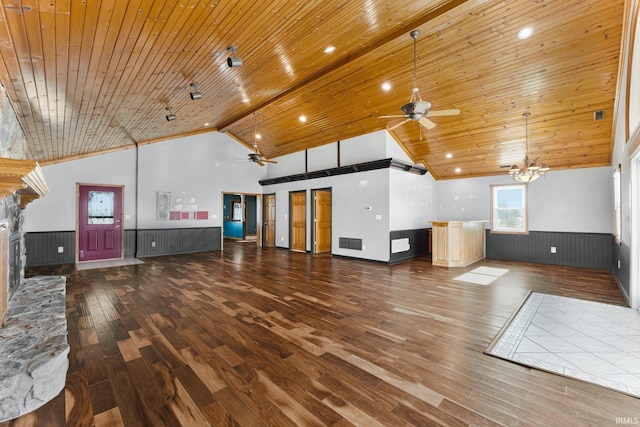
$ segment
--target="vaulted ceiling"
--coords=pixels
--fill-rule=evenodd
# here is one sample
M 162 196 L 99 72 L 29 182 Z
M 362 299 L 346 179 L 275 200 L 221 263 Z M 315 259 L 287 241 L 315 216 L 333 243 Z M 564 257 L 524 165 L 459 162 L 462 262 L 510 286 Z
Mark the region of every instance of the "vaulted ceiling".
M 503 174 L 509 164 L 522 163 L 527 140 L 532 157 L 539 157 L 554 170 L 608 165 L 611 161 L 612 132 L 625 0 L 560 1 L 556 0 L 361 0 L 274 0 L 266 2 L 251 0 L 154 0 L 106 1 L 0 0 L 0 77 L 27 137 L 28 158 L 47 163 L 215 129 L 253 146 L 255 128 L 262 136 L 259 150 L 272 158 L 397 125 L 403 118 L 382 119 L 378 116 L 401 114 L 400 107 L 409 101 L 413 86 L 413 40 L 409 33 L 417 28 L 417 85 L 434 110 L 459 108 L 460 115 L 431 118 L 438 126 L 427 130 L 412 120 L 390 131 L 415 162 L 426 165 L 437 179 Z M 229 46 L 236 46 L 244 65 L 231 68 L 227 64 Z M 521 41 L 516 34 L 527 25 L 534 30 L 532 37 Z M 197 83 L 203 98 L 191 100 L 192 83 Z M 171 108 L 177 119 L 168 122 L 166 108 Z M 604 111 L 603 120 L 594 121 L 594 111 Z M 523 115 L 529 112 L 527 136 Z M 391 84 L 391 90 L 380 89 L 383 82 Z M 332 53 L 323 52 L 329 45 L 336 47 Z

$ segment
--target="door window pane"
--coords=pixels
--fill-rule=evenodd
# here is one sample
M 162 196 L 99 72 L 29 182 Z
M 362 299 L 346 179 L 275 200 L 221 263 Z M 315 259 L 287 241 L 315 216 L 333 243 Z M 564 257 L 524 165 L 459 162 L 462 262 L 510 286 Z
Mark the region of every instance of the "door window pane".
M 114 206 L 115 196 L 114 192 L 106 191 L 88 191 L 88 224 L 114 224 Z
M 232 221 L 243 221 L 243 220 L 244 214 L 243 216 L 244 210 L 243 205 L 241 202 L 237 201 L 232 201 Z

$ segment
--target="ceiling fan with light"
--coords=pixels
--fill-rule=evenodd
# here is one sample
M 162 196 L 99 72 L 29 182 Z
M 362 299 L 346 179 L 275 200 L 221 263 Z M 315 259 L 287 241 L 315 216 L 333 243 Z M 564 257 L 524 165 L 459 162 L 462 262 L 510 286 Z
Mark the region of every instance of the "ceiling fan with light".
M 268 160 L 266 156 L 260 152 L 258 147 L 257 140 L 259 136 L 257 132 L 257 119 L 258 113 L 254 111 L 254 137 L 253 152 L 248 154 L 249 161 L 256 163 L 261 166 L 263 166 L 267 163 L 277 164 L 279 162 L 271 160 Z
M 387 128 L 391 131 L 409 121 L 417 121 L 421 125 L 427 129 L 432 129 L 437 125 L 428 118 L 432 117 L 458 115 L 461 111 L 458 109 L 454 109 L 431 111 L 431 103 L 427 101 L 423 101 L 420 95 L 417 85 L 417 39 L 419 35 L 419 30 L 413 30 L 410 34 L 414 41 L 414 57 L 413 80 L 413 90 L 409 102 L 403 105 L 400 109 L 406 114 L 400 115 L 395 115 L 381 116 L 378 118 L 405 118 L 405 120 Z

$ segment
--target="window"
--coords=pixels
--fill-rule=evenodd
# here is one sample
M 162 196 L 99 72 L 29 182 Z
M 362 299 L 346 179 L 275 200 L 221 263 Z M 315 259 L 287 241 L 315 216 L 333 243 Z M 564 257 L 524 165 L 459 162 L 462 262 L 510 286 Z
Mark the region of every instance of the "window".
M 95 224 L 114 224 L 114 192 L 108 191 L 88 191 L 88 224 L 92 225 Z
M 615 225 L 615 241 L 619 246 L 622 241 L 622 220 L 621 197 L 621 180 L 620 182 L 621 174 L 621 165 L 618 165 L 613 174 L 614 194 Z
M 491 233 L 497 233 L 528 234 L 526 184 L 514 184 L 512 185 L 499 185 L 491 186 Z
M 232 208 L 232 221 L 243 221 L 244 217 L 244 206 L 242 202 L 238 201 L 233 201 L 231 202 Z

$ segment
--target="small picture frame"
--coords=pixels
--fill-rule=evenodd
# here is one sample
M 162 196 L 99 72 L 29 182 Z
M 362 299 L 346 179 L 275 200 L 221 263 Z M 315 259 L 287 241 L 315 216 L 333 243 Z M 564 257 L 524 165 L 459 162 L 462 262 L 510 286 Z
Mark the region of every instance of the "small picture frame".
M 156 220 L 170 220 L 170 207 L 171 197 L 170 192 L 156 192 Z

